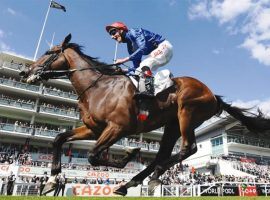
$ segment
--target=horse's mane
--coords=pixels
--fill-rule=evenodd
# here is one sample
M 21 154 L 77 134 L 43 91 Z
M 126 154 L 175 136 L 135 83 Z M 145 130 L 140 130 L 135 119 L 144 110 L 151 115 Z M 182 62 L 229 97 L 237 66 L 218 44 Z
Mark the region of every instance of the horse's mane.
M 97 66 L 106 65 L 106 63 L 100 62 L 97 57 L 92 57 L 83 53 L 82 49 L 85 47 L 75 43 L 68 43 L 67 48 L 71 48 L 76 51 L 79 55 L 86 59 L 87 59 L 87 61 L 91 63 L 88 63 L 92 66 Z
M 109 75 L 111 75 L 120 74 L 115 72 L 115 68 L 111 67 L 108 67 L 106 63 L 102 62 L 99 61 L 97 57 L 92 57 L 88 55 L 84 54 L 82 50 L 84 47 L 75 43 L 68 43 L 67 48 L 71 48 L 79 54 L 89 65 L 89 67 L 95 69 L 104 74 Z

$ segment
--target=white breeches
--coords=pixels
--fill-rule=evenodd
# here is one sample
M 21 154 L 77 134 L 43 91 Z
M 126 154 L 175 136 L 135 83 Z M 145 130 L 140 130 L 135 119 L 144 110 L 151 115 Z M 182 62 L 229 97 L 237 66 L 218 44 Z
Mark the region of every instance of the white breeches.
M 154 71 L 156 70 L 160 67 L 166 65 L 171 59 L 173 55 L 173 47 L 169 41 L 166 40 L 164 41 L 158 45 L 158 47 L 149 54 L 147 58 L 146 58 L 141 62 L 139 67 L 136 70 L 135 74 L 140 75 L 142 66 L 146 66 L 148 67 L 152 70 L 150 71 Z

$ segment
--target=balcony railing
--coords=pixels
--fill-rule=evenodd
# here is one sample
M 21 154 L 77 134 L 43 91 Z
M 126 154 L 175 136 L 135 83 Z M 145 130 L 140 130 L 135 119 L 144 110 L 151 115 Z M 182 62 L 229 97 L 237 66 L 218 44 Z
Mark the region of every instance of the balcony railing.
M 270 148 L 270 141 L 266 139 L 262 139 L 245 136 L 237 135 L 228 135 L 227 138 L 227 142 L 230 143 L 236 143 L 249 145 L 254 146 L 262 147 L 266 148 Z
M 44 136 L 49 137 L 53 137 L 53 138 L 60 133 L 60 131 L 50 130 L 48 130 L 40 128 L 36 128 L 28 126 L 23 126 L 16 124 L 0 123 L 0 130 L 3 131 L 15 133 L 25 134 L 30 135 Z
M 56 96 L 64 98 L 72 99 L 73 100 L 77 100 L 77 95 L 70 92 L 65 92 L 52 89 L 46 88 L 44 88 L 44 94 Z
M 3 65 L 5 67 L 20 71 L 24 69 L 25 66 L 24 65 L 20 63 L 8 62 L 4 62 Z
M 23 134 L 32 135 L 34 130 L 34 128 L 26 126 L 22 126 L 14 124 L 0 123 L 0 130 L 4 131 L 13 132 L 17 132 Z
M 37 92 L 38 94 L 40 90 L 40 86 L 23 83 L 18 81 L 5 78 L 0 78 L 0 85 L 3 85 L 13 87 L 19 89 L 28 90 L 32 92 Z M 55 97 L 60 97 L 73 100 L 77 100 L 77 95 L 71 92 L 66 92 L 58 90 L 48 88 L 44 87 L 42 93 L 46 95 L 57 96 Z
M 43 106 L 44 105 L 40 106 L 40 113 L 48 113 L 56 115 L 58 115 L 66 117 L 70 117 L 74 118 L 79 119 L 80 114 L 78 113 L 80 112 L 75 111 L 75 108 L 74 110 L 70 110 L 62 109 L 55 107 L 51 107 Z
M 17 108 L 27 109 L 28 110 L 32 110 L 33 112 L 34 108 L 34 103 L 30 103 L 21 101 L 17 101 L 13 99 L 1 98 L 0 99 L 0 104 L 9 106 Z
M 55 137 L 60 133 L 61 133 L 60 131 L 52 130 L 48 130 L 37 128 L 35 130 L 35 135 L 38 136 L 53 137 L 53 138 Z
M 0 78 L 0 84 L 8 86 L 15 87 L 21 89 L 27 90 L 35 92 L 39 92 L 39 86 L 32 85 L 24 83 L 19 82 L 14 80 L 2 78 Z

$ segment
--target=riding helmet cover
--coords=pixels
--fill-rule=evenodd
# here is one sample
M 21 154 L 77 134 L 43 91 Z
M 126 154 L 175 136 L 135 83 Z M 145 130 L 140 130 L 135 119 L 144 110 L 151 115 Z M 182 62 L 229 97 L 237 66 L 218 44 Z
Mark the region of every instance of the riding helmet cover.
M 107 33 L 108 32 L 112 29 L 118 29 L 126 31 L 128 31 L 128 29 L 126 25 L 124 23 L 120 22 L 115 22 L 110 25 L 107 25 L 106 28 Z

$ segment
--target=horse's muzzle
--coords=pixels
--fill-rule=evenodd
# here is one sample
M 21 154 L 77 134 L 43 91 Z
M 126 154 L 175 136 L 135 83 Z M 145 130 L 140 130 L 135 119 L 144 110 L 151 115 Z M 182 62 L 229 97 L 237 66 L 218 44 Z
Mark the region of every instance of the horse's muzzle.
M 19 75 L 20 76 L 24 78 L 26 78 L 29 72 L 29 70 L 24 70 L 20 72 Z

